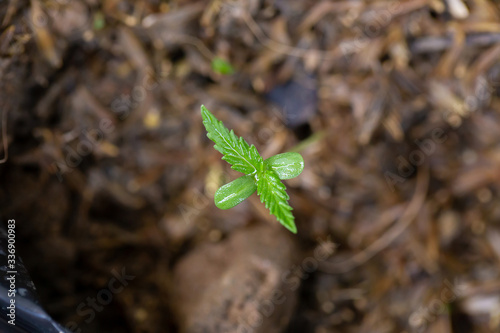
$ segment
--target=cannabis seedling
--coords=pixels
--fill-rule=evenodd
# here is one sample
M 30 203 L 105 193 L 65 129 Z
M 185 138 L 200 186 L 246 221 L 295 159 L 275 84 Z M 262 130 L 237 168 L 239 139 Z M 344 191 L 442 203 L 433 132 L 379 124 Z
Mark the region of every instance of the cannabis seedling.
M 235 135 L 233 130 L 229 131 L 211 112 L 202 105 L 201 110 L 204 125 L 207 131 L 207 136 L 215 143 L 214 148 L 224 155 L 222 159 L 228 162 L 234 170 L 244 173 L 245 175 L 221 187 L 216 191 L 214 199 L 216 206 L 221 209 L 228 209 L 236 206 L 256 191 L 260 199 L 281 224 L 293 233 L 297 232 L 291 207 L 287 202 L 289 198 L 285 186 L 280 180 L 293 178 L 299 175 L 305 166 L 301 154 L 291 152 L 275 155 L 265 160 L 261 157 L 254 145 L 250 146 L 244 139 Z

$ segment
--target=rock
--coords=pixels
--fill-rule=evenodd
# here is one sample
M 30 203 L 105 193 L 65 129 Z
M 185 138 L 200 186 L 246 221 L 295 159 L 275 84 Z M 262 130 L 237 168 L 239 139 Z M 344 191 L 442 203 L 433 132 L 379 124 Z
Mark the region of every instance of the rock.
M 173 292 L 176 306 L 174 310 L 178 315 L 181 332 L 188 333 L 219 333 L 223 332 L 252 333 L 275 333 L 282 332 L 289 322 L 296 305 L 298 283 L 291 284 L 287 278 L 293 267 L 297 252 L 291 237 L 281 226 L 269 226 L 265 225 L 237 231 L 227 239 L 219 243 L 198 246 L 178 263 L 174 270 L 174 288 Z
M 283 114 L 287 125 L 292 128 L 296 128 L 307 123 L 316 113 L 318 102 L 316 77 L 310 74 L 304 74 L 301 80 L 290 80 L 283 84 L 275 86 L 266 96 L 269 101 L 276 105 Z

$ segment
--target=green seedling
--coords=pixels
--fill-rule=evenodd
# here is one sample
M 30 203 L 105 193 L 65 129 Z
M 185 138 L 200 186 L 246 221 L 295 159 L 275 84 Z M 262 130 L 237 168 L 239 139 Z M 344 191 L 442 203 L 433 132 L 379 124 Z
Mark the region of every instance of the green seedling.
M 231 164 L 231 168 L 245 175 L 221 187 L 216 191 L 214 199 L 216 206 L 221 209 L 228 209 L 237 205 L 257 191 L 260 199 L 281 224 L 293 233 L 297 232 L 291 207 L 288 203 L 289 197 L 281 180 L 294 178 L 300 174 L 304 167 L 304 160 L 299 153 L 291 152 L 275 155 L 265 160 L 261 157 L 254 145 L 250 145 L 242 138 L 235 135 L 233 130 L 229 131 L 211 112 L 202 105 L 201 110 L 204 125 L 207 131 L 207 136 L 215 143 L 214 148 L 224 155 L 222 159 Z
M 233 68 L 229 62 L 221 58 L 217 57 L 216 57 L 211 61 L 211 66 L 213 71 L 219 74 L 226 75 L 230 75 L 234 73 L 234 69 Z
M 97 31 L 101 30 L 105 27 L 106 23 L 105 18 L 102 12 L 98 12 L 94 15 L 94 19 L 93 24 L 94 30 L 98 30 Z

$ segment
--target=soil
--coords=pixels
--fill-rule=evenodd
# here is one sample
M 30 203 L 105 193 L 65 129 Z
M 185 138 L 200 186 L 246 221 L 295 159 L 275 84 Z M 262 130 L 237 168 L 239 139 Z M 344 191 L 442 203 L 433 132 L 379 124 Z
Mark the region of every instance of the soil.
M 2 135 L 0 174 L 0 214 L 2 221 L 16 219 L 16 245 L 36 286 L 42 307 L 57 321 L 77 332 L 285 332 L 432 332 L 447 333 L 500 332 L 500 4 L 489 0 L 325 1 L 274 0 L 224 1 L 33 0 L 0 2 L 0 104 Z M 239 176 L 212 147 L 201 121 L 202 103 L 238 135 L 255 145 L 264 158 L 287 151 L 301 152 L 306 164 L 301 176 L 285 181 L 298 228 L 296 236 L 281 226 L 255 195 L 225 212 L 214 207 L 214 190 Z M 215 59 L 223 59 L 233 70 L 223 73 L 213 67 Z M 89 300 L 96 298 L 100 305 L 93 307 Z

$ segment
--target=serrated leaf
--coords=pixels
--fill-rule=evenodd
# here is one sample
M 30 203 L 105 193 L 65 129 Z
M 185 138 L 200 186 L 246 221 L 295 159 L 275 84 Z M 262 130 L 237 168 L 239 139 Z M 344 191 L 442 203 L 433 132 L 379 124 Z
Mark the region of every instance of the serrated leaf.
M 228 209 L 233 207 L 237 205 L 247 198 L 255 192 L 257 188 L 254 177 L 249 175 L 245 175 L 219 188 L 216 192 L 214 197 L 214 201 L 217 207 L 221 209 Z
M 232 169 L 247 174 L 254 174 L 259 170 L 263 170 L 263 160 L 254 145 L 249 146 L 247 142 L 242 138 L 235 135 L 233 130 L 229 131 L 211 112 L 202 105 L 201 110 L 204 125 L 207 131 L 207 136 L 215 143 L 214 148 L 224 155 L 222 159 L 226 161 L 232 165 Z
M 296 233 L 297 231 L 294 221 L 294 217 L 292 213 L 292 208 L 288 203 L 289 196 L 286 192 L 285 185 L 281 182 L 277 173 L 271 169 L 267 169 L 257 174 L 257 193 L 260 197 L 261 202 L 265 203 L 265 207 L 269 209 L 270 213 L 276 217 L 281 224 L 293 233 Z
M 289 179 L 293 178 L 297 176 L 303 171 L 304 165 L 304 161 L 302 157 L 299 153 L 292 152 L 288 152 L 273 156 L 265 160 L 264 163 L 265 167 L 271 169 L 276 172 L 281 180 L 285 179 Z

